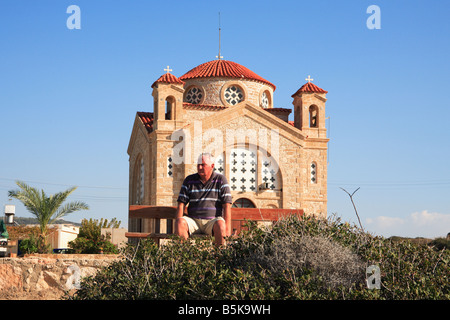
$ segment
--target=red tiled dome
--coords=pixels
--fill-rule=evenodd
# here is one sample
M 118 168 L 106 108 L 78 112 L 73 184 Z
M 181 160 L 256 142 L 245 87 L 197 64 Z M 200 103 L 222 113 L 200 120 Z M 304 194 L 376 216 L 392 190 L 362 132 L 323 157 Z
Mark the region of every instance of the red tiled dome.
M 293 97 L 299 93 L 304 92 L 308 92 L 323 93 L 327 93 L 327 91 L 320 88 L 316 85 L 310 82 L 305 83 L 300 89 L 295 92 L 292 96 Z
M 253 80 L 261 82 L 270 85 L 275 90 L 276 86 L 270 82 L 266 80 L 247 68 L 237 63 L 231 61 L 223 60 L 214 60 L 202 64 L 192 69 L 178 79 L 183 80 L 201 78 L 220 77 L 235 78 Z
M 151 87 L 152 87 L 157 83 L 176 83 L 185 85 L 183 84 L 185 83 L 175 76 L 169 73 L 167 73 L 163 75 L 154 82 Z

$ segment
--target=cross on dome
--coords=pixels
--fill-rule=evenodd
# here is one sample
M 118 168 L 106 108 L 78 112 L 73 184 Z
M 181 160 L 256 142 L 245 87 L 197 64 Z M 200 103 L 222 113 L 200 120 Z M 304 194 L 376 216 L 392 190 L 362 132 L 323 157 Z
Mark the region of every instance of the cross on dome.
M 309 83 L 315 79 L 310 78 L 310 75 L 307 76 L 309 77 L 304 79 L 307 81 L 309 82 L 307 83 Z
M 168 67 L 170 66 L 167 66 L 167 68 L 163 70 L 166 71 L 167 73 L 171 73 L 169 72 L 174 71 Z

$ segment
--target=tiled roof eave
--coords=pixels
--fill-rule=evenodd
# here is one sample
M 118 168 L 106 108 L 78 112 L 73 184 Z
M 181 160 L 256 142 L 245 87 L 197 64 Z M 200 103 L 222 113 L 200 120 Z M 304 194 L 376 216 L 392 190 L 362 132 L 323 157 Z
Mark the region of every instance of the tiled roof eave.
M 190 109 L 202 110 L 206 110 L 217 111 L 227 109 L 228 107 L 221 105 L 216 105 L 198 104 L 193 104 L 185 102 L 183 102 L 183 108 Z

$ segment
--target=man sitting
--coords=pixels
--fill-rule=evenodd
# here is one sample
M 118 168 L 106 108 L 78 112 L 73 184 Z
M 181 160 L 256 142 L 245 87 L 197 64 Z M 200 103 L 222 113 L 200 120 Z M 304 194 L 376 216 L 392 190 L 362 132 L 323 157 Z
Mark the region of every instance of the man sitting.
M 177 217 L 175 224 L 175 233 L 186 240 L 191 234 L 203 233 L 215 236 L 215 245 L 222 245 L 226 243 L 224 237 L 231 236 L 231 206 L 232 200 L 230 188 L 227 180 L 224 175 L 214 172 L 214 157 L 208 153 L 203 153 L 198 157 L 197 168 L 197 173 L 187 176 L 183 182 L 178 198 Z M 188 215 L 184 216 L 184 208 L 189 203 L 187 210 Z

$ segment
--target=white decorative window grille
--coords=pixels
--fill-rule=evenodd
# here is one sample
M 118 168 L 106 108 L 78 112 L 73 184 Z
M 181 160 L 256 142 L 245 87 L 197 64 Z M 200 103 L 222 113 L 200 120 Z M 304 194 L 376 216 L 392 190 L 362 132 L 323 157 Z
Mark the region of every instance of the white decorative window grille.
M 215 171 L 216 171 L 221 174 L 224 174 L 225 167 L 224 164 L 224 158 L 223 154 L 222 154 L 215 158 L 214 172 Z
M 191 87 L 193 88 L 189 89 L 185 97 L 185 101 L 189 103 L 195 104 L 199 104 L 201 101 L 203 97 L 203 93 L 201 89 L 197 87 Z
M 230 150 L 230 160 L 229 169 L 230 167 L 229 179 L 230 187 L 232 191 L 248 192 L 253 192 L 257 190 L 257 155 L 255 151 L 250 150 L 243 148 L 235 148 Z
M 315 162 L 312 162 L 311 164 L 310 171 L 310 175 L 311 183 L 315 184 L 316 182 L 317 184 L 317 166 Z
M 226 102 L 232 105 L 235 105 L 244 100 L 244 95 L 242 89 L 237 86 L 233 85 L 232 85 L 225 90 L 225 94 L 224 94 Z
M 171 156 L 170 155 L 167 159 L 167 176 L 169 177 L 173 177 L 173 160 Z
M 278 172 L 279 169 L 277 164 L 272 162 L 268 157 L 264 156 L 263 156 L 261 168 L 261 177 L 264 189 L 275 191 L 273 190 L 279 190 L 280 188 L 280 180 Z
M 261 102 L 260 104 L 262 108 L 268 108 L 269 106 L 269 99 L 267 95 L 266 91 L 264 91 L 261 96 Z

